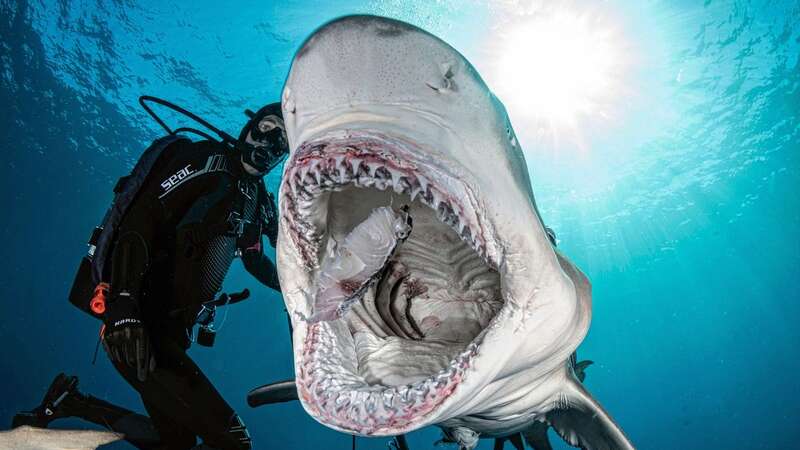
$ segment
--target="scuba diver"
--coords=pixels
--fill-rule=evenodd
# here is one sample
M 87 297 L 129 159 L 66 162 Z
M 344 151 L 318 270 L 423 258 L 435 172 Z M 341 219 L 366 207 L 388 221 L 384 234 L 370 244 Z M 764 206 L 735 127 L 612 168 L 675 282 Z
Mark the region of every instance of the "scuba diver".
M 264 285 L 281 292 L 276 267 L 263 252 L 262 234 L 274 248 L 277 236 L 278 216 L 275 202 L 261 178 L 278 164 L 289 151 L 279 102 L 268 105 L 255 113 L 248 111 L 249 120 L 236 140 L 179 107 L 153 97 L 142 97 L 139 102 L 170 134 L 153 142 L 140 158 L 131 174 L 117 182 L 114 202 L 90 241 L 90 253 L 82 260 L 69 300 L 86 312 L 102 320 L 101 342 L 116 371 L 141 395 L 148 417 L 77 391 L 78 378 L 60 374 L 55 378 L 38 408 L 16 415 L 12 426 L 27 425 L 45 427 L 53 420 L 65 417 L 78 417 L 124 434 L 126 440 L 141 448 L 187 449 L 192 448 L 251 449 L 251 440 L 245 424 L 186 353 L 192 342 L 211 346 L 215 333 L 213 321 L 216 308 L 246 299 L 250 292 L 217 295 L 235 256 L 242 259 L 245 269 Z M 171 131 L 145 104 L 144 100 L 154 101 L 185 114 L 222 136 L 218 142 L 205 133 L 188 127 Z M 207 139 L 194 142 L 177 132 L 193 131 Z M 197 323 L 201 326 L 195 339 L 192 331 Z M 198 436 L 204 445 L 196 448 Z

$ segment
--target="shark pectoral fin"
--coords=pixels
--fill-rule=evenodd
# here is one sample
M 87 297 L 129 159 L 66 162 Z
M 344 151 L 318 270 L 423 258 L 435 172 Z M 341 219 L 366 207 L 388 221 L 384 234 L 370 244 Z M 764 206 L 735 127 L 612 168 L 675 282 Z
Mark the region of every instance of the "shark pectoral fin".
M 275 383 L 268 384 L 254 389 L 249 392 L 247 396 L 248 405 L 254 408 L 262 405 L 287 402 L 291 401 L 298 400 L 297 388 L 294 379 Z
M 552 410 L 546 414 L 546 419 L 549 425 L 569 444 L 585 450 L 634 450 L 634 447 L 621 429 L 603 408 L 581 384 L 574 379 L 570 379 L 567 384 L 562 399 L 563 403 L 559 408 Z

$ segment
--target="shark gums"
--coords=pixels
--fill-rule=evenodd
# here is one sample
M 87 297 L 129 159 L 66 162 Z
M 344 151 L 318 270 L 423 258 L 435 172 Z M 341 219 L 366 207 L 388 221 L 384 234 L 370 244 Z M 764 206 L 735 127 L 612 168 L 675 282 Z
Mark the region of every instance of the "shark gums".
M 281 285 L 294 327 L 294 357 L 299 397 L 306 411 L 322 424 L 343 432 L 366 436 L 396 435 L 434 424 L 464 448 L 474 448 L 479 437 L 502 437 L 546 423 L 573 445 L 589 449 L 633 449 L 621 429 L 576 379 L 571 356 L 588 331 L 591 314 L 590 284 L 584 274 L 552 246 L 535 205 L 526 163 L 504 108 L 467 60 L 445 42 L 412 25 L 374 16 L 349 16 L 330 22 L 312 34 L 296 54 L 282 94 L 283 109 L 291 150 L 280 189 L 281 218 L 277 255 Z M 400 235 L 391 235 L 391 223 L 409 225 Z

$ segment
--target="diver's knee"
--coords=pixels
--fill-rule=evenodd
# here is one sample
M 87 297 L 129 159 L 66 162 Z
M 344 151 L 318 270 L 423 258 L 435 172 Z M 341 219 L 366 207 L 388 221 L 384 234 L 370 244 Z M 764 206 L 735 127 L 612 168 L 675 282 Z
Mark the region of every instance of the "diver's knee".
M 161 441 L 159 434 L 150 418 L 140 414 L 132 413 L 122 417 L 110 424 L 110 427 L 113 431 L 124 434 L 126 440 L 141 448 L 155 448 Z
M 244 423 L 238 414 L 234 413 L 230 421 L 229 427 L 227 431 L 229 439 L 237 444 L 236 449 L 247 450 L 252 449 L 252 440 L 248 431 Z
M 205 435 L 201 434 L 205 447 L 198 447 L 195 449 L 218 450 L 252 450 L 252 441 L 249 433 L 242 419 L 234 412 L 222 434 L 218 431 L 212 434 Z

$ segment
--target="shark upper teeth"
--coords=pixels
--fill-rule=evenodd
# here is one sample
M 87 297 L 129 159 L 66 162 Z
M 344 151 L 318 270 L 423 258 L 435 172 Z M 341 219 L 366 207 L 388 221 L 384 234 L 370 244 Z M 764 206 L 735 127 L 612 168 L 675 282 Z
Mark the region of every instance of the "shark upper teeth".
M 304 183 L 305 183 L 306 176 L 307 176 L 310 169 L 308 166 L 305 165 L 301 167 L 299 171 L 300 175 L 300 181 Z
M 339 190 L 350 183 L 358 187 L 385 190 L 390 189 L 397 193 L 408 195 L 412 201 L 418 200 L 435 211 L 439 219 L 449 226 L 487 262 L 486 248 L 468 220 L 469 214 L 463 210 L 463 205 L 452 203 L 446 192 L 437 187 L 428 177 L 405 165 L 390 155 L 383 156 L 379 153 L 368 154 L 347 146 L 342 154 L 333 152 L 325 154 L 320 151 L 313 152 L 306 157 L 298 167 L 290 167 L 287 173 L 287 180 L 290 190 L 283 195 L 292 195 L 291 205 L 288 210 L 289 221 L 302 223 L 289 228 L 295 231 L 301 231 L 305 234 L 299 238 L 310 244 L 320 239 L 314 232 L 313 221 L 307 215 L 315 213 L 314 199 L 327 190 Z M 310 254 L 317 254 L 312 250 Z
M 428 185 L 429 185 L 429 181 L 424 177 L 423 176 L 419 176 L 418 178 L 417 176 L 417 181 L 419 184 L 423 192 L 427 191 Z
M 398 186 L 402 175 L 399 171 L 389 169 L 389 170 L 393 185 Z
M 357 158 L 351 158 L 350 162 L 353 168 L 353 171 L 354 175 L 357 175 L 359 171 L 360 166 L 362 162 L 362 160 Z
M 377 171 L 381 166 L 381 164 L 374 162 L 369 162 L 371 163 L 367 163 L 368 171 L 368 172 L 371 177 L 375 177 Z
M 417 188 L 412 189 L 410 195 L 411 201 L 413 202 L 419 193 L 420 193 L 421 189 L 420 187 L 415 187 Z
M 436 190 L 432 190 L 432 205 L 433 209 L 438 211 L 441 203 L 442 201 L 442 197 L 440 193 Z

